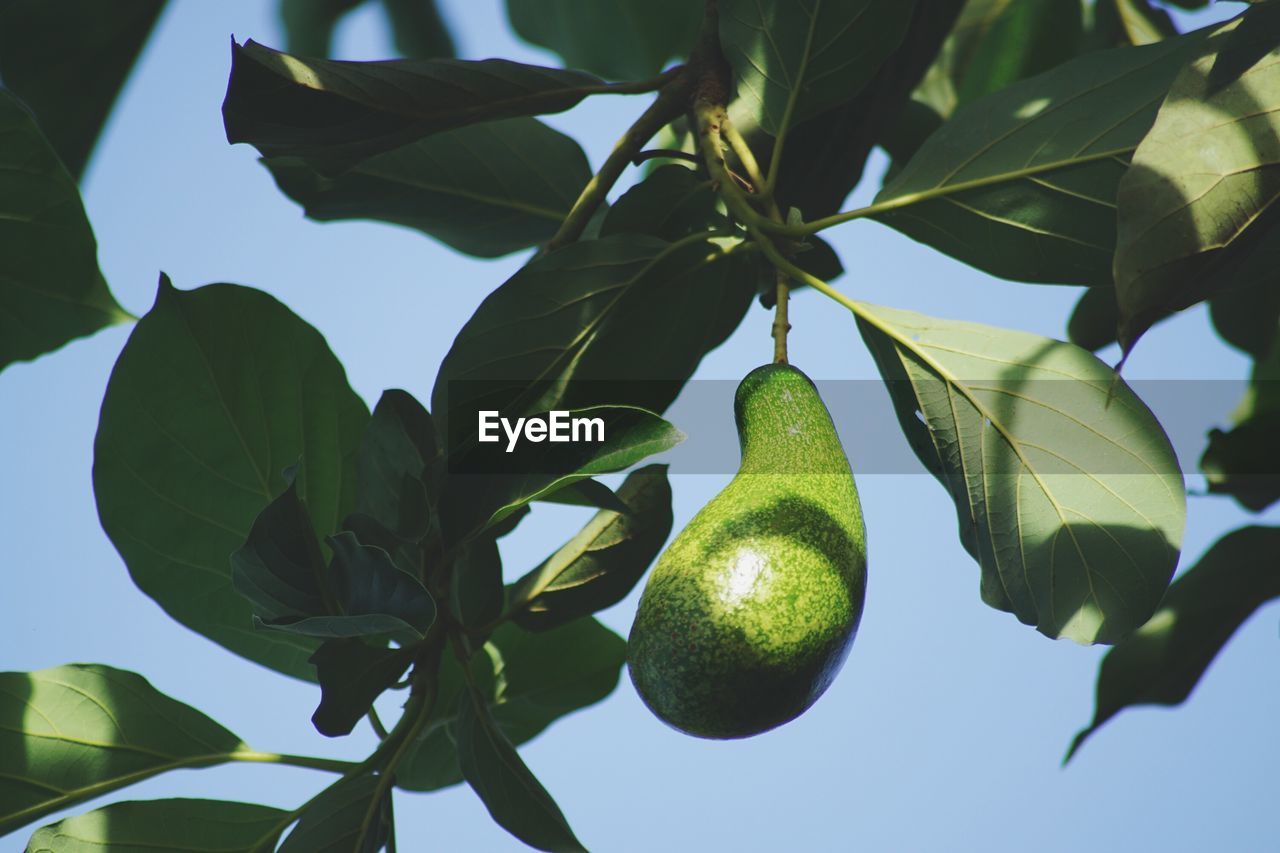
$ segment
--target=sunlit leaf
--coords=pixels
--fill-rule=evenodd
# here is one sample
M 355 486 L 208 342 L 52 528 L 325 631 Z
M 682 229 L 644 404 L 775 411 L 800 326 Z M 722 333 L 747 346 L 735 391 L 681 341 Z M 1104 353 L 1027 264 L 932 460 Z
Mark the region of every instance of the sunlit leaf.
M 1160 101 L 1185 63 L 1207 51 L 1205 31 L 1150 45 L 1109 50 L 1083 56 L 966 105 L 928 139 L 896 177 L 878 194 L 873 211 L 879 220 L 950 255 L 1000 277 L 1031 282 L 1083 284 L 1109 284 L 1116 237 L 1116 193 L 1130 156 L 1151 126 Z
M 1211 93 L 1208 78 L 1215 56 L 1201 56 L 1182 72 L 1165 98 L 1153 127 L 1134 154 L 1131 167 L 1120 183 L 1118 241 L 1114 266 L 1116 290 L 1122 317 L 1121 341 L 1127 350 L 1158 317 L 1202 300 L 1226 283 L 1213 267 L 1233 252 L 1253 252 L 1252 237 L 1269 240 L 1273 233 L 1260 221 L 1280 196 L 1280 54 L 1277 47 L 1230 85 Z
M 163 799 L 119 802 L 84 814 L 69 817 L 38 830 L 28 842 L 26 853 L 134 853 L 152 850 L 179 850 L 191 853 L 222 853 L 257 849 L 260 845 L 269 849 L 291 819 L 288 812 L 268 806 L 238 802 L 197 799 Z
M 1079 347 L 1026 333 L 955 321 L 863 304 L 858 326 L 887 382 L 902 426 L 925 465 L 948 489 L 956 505 L 962 543 L 981 566 L 983 599 L 1052 637 L 1066 637 L 1084 643 L 1115 643 L 1146 621 L 1154 611 L 1176 566 L 1185 519 L 1185 493 L 1175 454 L 1162 428 L 1142 401 L 1103 363 Z
M 28 673 L 0 672 L 0 837 L 44 816 L 170 770 L 207 767 L 231 761 L 234 753 L 248 750 L 238 737 L 196 710 L 161 693 L 136 674 L 101 665 L 76 664 Z

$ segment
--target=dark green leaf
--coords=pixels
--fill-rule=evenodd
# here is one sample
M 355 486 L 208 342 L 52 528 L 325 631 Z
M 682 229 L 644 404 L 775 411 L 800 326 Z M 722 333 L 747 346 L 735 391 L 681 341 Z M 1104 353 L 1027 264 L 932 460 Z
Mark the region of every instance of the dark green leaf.
M 83 172 L 98 135 L 134 63 L 165 4 L 164 0 L 134 0 L 126 4 L 103 3 L 98 0 L 8 0 L 0 5 L 0 74 L 5 86 L 28 104 L 36 114 L 41 128 L 71 174 L 77 179 Z M 6 148 L 13 145 L 6 132 Z
M 373 801 L 380 778 L 375 775 L 365 775 L 339 781 L 325 791 L 303 811 L 297 824 L 279 848 L 279 853 L 375 853 L 384 847 L 391 831 L 390 795 L 383 795 L 377 805 Z
M 1116 341 L 1119 317 L 1114 288 L 1103 285 L 1097 285 L 1084 291 L 1070 317 L 1067 329 L 1070 342 L 1087 350 L 1096 351 Z
M 293 634 L 321 638 L 341 638 L 389 636 L 406 645 L 421 639 L 435 620 L 436 610 L 434 601 L 418 579 L 397 567 L 385 550 L 361 544 L 351 532 L 343 532 L 325 539 L 334 554 L 323 584 L 317 578 L 303 593 L 316 602 L 327 586 L 326 602 L 320 609 L 281 611 L 272 608 L 270 598 L 258 596 L 260 588 L 247 579 L 242 583 L 239 570 L 236 575 L 237 586 L 255 607 L 255 617 L 268 627 Z
M 725 56 L 734 68 L 739 96 L 748 105 L 763 130 L 774 135 L 794 124 L 853 99 L 901 43 L 913 14 L 914 0 L 719 0 L 719 32 Z
M 335 530 L 354 502 L 356 448 L 369 414 L 348 385 L 342 367 L 315 330 L 266 293 L 232 285 L 212 285 L 191 291 L 177 291 L 164 279 L 154 308 L 138 323 L 115 366 L 105 396 L 95 445 L 94 486 L 102 525 L 121 554 L 135 582 L 175 619 L 236 653 L 297 678 L 314 678 L 308 659 L 316 644 L 308 639 L 254 630 L 249 603 L 232 587 L 230 555 L 245 543 L 255 516 L 287 487 L 283 466 L 300 461 L 296 491 L 322 532 Z
M 497 410 L 506 418 L 598 405 L 627 404 L 661 412 L 672 402 L 705 353 L 719 345 L 740 322 L 752 298 L 754 282 L 743 254 L 709 240 L 675 245 L 642 235 L 619 235 L 576 243 L 537 258 L 489 295 L 459 333 L 440 368 L 430 403 L 438 422 L 444 416 L 450 447 L 456 446 L 454 435 L 473 435 L 478 410 Z
M 391 22 L 396 49 L 405 57 L 426 59 L 454 57 L 455 45 L 446 25 L 439 12 L 436 0 L 383 0 L 383 5 Z
M 1263 359 L 1275 348 L 1280 327 L 1280 269 L 1272 274 L 1246 285 L 1217 295 L 1209 300 L 1209 311 L 1214 328 L 1226 342 L 1259 360 Z
M 917 93 L 918 97 L 945 118 L 953 114 L 957 107 L 1003 88 L 1015 82 L 1048 70 L 1077 55 L 1083 33 L 1083 4 L 1050 0 L 973 0 L 967 3 L 928 77 Z
M 1069 760 L 1089 736 L 1123 709 L 1140 704 L 1178 705 L 1188 697 L 1207 668 L 1232 635 L 1262 604 L 1280 596 L 1280 528 L 1247 527 L 1225 535 L 1172 584 L 1159 610 L 1144 626 L 1105 655 L 1098 677 L 1095 715 L 1090 725 L 1076 736 L 1064 760 Z
M 348 735 L 362 717 L 367 714 L 375 699 L 399 679 L 412 661 L 416 651 L 412 648 L 395 649 L 372 646 L 359 639 L 332 639 L 324 642 L 311 658 L 322 690 L 322 698 L 312 717 L 312 722 L 320 733 L 329 737 Z
M 179 850 L 191 853 L 223 853 L 273 847 L 277 838 L 290 819 L 288 812 L 268 806 L 238 802 L 195 799 L 162 799 L 158 800 L 120 802 L 80 815 L 69 817 L 38 830 L 28 842 L 26 853 L 138 853 L 142 851 Z
M 1203 56 L 1188 65 L 1171 87 L 1152 128 L 1134 154 L 1132 164 L 1119 186 L 1119 227 L 1114 269 L 1116 290 L 1122 318 L 1121 341 L 1126 350 L 1159 317 L 1202 300 L 1224 285 L 1223 276 L 1213 273 L 1211 265 L 1226 261 L 1232 253 L 1252 251 L 1250 236 L 1272 241 L 1274 234 L 1264 216 L 1280 195 L 1280 122 L 1274 117 L 1280 109 L 1280 51 L 1277 47 L 1235 83 L 1210 93 L 1208 76 L 1215 57 Z M 1215 38 L 1220 45 L 1229 35 Z
M 485 535 L 470 540 L 463 545 L 453 564 L 454 574 L 450 590 L 452 610 L 457 621 L 465 627 L 476 628 L 487 625 L 501 616 L 505 599 L 501 560 L 495 537 Z
M 357 458 L 358 483 L 356 505 L 358 512 L 373 518 L 392 531 L 407 537 L 421 537 L 429 531 L 430 519 L 420 514 L 434 504 L 438 495 L 443 459 L 440 438 L 430 415 L 412 395 L 396 388 L 384 392 L 374 410 L 362 440 Z
M 1094 7 L 1093 32 L 1090 36 L 1095 45 L 1101 47 L 1150 44 L 1179 33 L 1167 11 L 1153 6 L 1150 0 L 1100 0 Z
M 1219 90 L 1234 83 L 1267 55 L 1280 47 L 1280 5 L 1272 1 L 1253 5 L 1242 13 L 1239 25 L 1231 34 L 1215 59 L 1209 71 L 1207 80 L 1209 93 L 1214 94 Z
M 162 694 L 139 675 L 100 665 L 76 664 L 28 673 L 0 672 L 0 837 L 46 815 L 173 769 L 206 767 L 227 762 L 239 751 L 249 751 L 239 738 L 198 711 Z
M 868 154 L 877 143 L 888 147 L 893 136 L 891 154 L 904 162 L 941 120 L 929 109 L 924 116 L 926 127 L 910 119 L 920 117 L 920 111 L 906 112 L 912 103 L 909 96 L 933 61 L 962 6 L 964 0 L 930 0 L 926 3 L 915 3 L 912 20 L 900 47 L 882 65 L 875 77 L 853 100 L 820 116 L 797 125 L 789 135 L 782 160 L 778 196 L 782 209 L 798 208 L 806 218 L 815 219 L 837 213 L 848 195 L 860 180 Z M 737 109 L 731 115 L 739 121 Z
M 482 651 L 472 658 L 472 670 L 489 701 L 493 713 L 506 737 L 516 745 L 530 740 L 558 718 L 605 699 L 615 688 L 626 653 L 626 641 L 588 617 L 549 631 L 533 634 L 511 624 L 500 625 Z M 397 785 L 410 790 L 432 790 L 462 782 L 453 736 L 456 708 L 463 689 L 461 669 L 455 659 L 447 655 L 442 664 L 438 699 L 429 726 L 397 770 Z
M 332 179 L 317 173 L 296 157 L 263 160 L 282 192 L 303 206 L 308 216 L 316 220 L 375 219 L 418 229 L 458 250 L 481 257 L 496 257 L 547 241 L 552 236 L 592 174 L 584 153 L 574 140 L 531 118 L 518 118 L 454 129 L 365 160 Z
M 538 499 L 542 502 L 576 506 L 585 506 L 625 513 L 630 510 L 610 488 L 596 480 L 588 478 L 574 482 L 545 495 Z
M 531 772 L 491 717 L 487 703 L 479 695 L 470 692 L 460 700 L 456 732 L 459 763 L 464 777 L 484 803 L 494 821 L 529 846 L 548 851 L 586 851 L 574 835 L 565 817 L 550 795 Z
M 264 508 L 254 521 L 244 545 L 231 555 L 232 581 L 234 588 L 251 603 L 255 616 L 267 621 L 295 615 L 327 612 L 334 591 L 326 588 L 325 561 L 309 515 L 297 494 L 296 481 L 292 481 L 283 493 Z
M 1051 637 L 1066 637 L 1084 643 L 1114 643 L 1145 622 L 1154 611 L 1176 566 L 1185 519 L 1184 483 L 1170 442 L 1145 404 L 1103 363 L 1079 347 L 1022 332 L 928 317 L 910 312 L 862 304 L 858 326 L 888 384 L 902 426 L 925 465 L 948 489 L 956 505 L 963 543 L 981 566 L 983 599 Z
M 1280 443 L 1276 440 L 1280 432 L 1280 345 L 1267 357 L 1255 363 L 1250 386 L 1243 400 L 1232 414 L 1233 428 L 1226 432 L 1216 429 L 1210 430 L 1208 446 L 1200 462 L 1211 493 L 1231 495 L 1245 507 L 1259 513 L 1280 498 Z
M 448 59 L 359 62 L 298 58 L 251 42 L 233 46 L 232 69 L 222 113 L 229 142 L 250 142 L 266 157 L 299 157 L 324 174 L 336 174 L 366 158 L 401 147 L 422 137 L 479 122 L 563 111 L 603 88 L 599 80 L 585 73 L 536 67 L 502 60 L 465 61 Z
M 603 441 L 523 442 L 509 453 L 502 444 L 476 444 L 453 465 L 453 473 L 447 484 L 443 508 L 446 531 L 456 539 L 498 523 L 520 507 L 582 479 L 625 469 L 650 456 L 666 451 L 682 441 L 686 435 L 657 415 L 636 407 L 605 406 L 567 411 L 566 421 L 581 419 L 594 421 L 603 435 Z
M 0 135 L 5 139 L 0 151 L 0 369 L 15 361 L 29 360 L 104 327 L 130 318 L 113 299 L 98 267 L 96 242 L 74 181 L 38 129 L 30 113 L 12 94 L 0 89 Z M 0 14 L 0 34 L 5 32 Z
M 625 597 L 659 553 L 672 527 L 671 492 L 664 465 L 649 465 L 630 474 L 619 490 L 617 496 L 628 506 L 626 514 L 603 509 L 572 539 L 540 565 L 518 581 L 512 589 L 514 620 L 528 630 L 546 630 L 613 605 Z
M 692 47 L 702 16 L 702 4 L 685 0 L 594 0 L 584 3 L 579 0 L 507 0 L 506 6 L 511 25 L 522 39 L 554 51 L 571 67 L 584 69 L 611 79 L 641 79 L 653 76 L 671 59 L 686 56 Z
M 333 33 L 340 19 L 353 9 L 362 4 L 365 0 L 280 0 L 279 11 L 284 30 L 287 48 L 290 53 L 308 57 L 326 57 L 330 55 Z
M 641 234 L 672 241 L 710 229 L 722 230 L 728 227 L 728 218 L 718 210 L 718 198 L 708 178 L 683 165 L 669 164 L 660 167 L 621 196 L 609 211 L 601 226 L 600 237 L 607 237 L 617 234 Z
M 1159 103 L 1183 65 L 1207 50 L 1205 31 L 1151 45 L 1104 51 L 1081 57 L 964 106 L 925 142 L 908 164 L 879 194 L 872 210 L 881 221 L 952 256 L 1000 277 L 1033 282 L 1084 284 L 1110 284 L 1116 225 L 1116 193 L 1130 156 L 1152 124 Z

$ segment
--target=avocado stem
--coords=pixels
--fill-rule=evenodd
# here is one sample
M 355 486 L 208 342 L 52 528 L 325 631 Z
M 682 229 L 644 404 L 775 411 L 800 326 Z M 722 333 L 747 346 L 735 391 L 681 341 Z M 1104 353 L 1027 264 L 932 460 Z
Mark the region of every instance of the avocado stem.
M 775 318 L 772 327 L 772 331 L 774 342 L 774 363 L 788 364 L 787 336 L 791 328 L 789 321 L 789 289 L 787 275 L 780 270 L 776 270 L 776 295 Z

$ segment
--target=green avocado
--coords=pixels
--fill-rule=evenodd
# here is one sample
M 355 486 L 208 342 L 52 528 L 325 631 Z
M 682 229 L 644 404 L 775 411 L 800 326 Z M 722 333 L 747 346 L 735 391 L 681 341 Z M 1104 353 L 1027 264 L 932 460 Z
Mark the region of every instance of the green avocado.
M 735 413 L 742 453 L 741 469 L 725 489 L 702 508 L 658 560 L 643 593 L 629 639 L 628 658 L 631 679 L 644 702 L 662 721 L 688 734 L 709 738 L 739 738 L 758 734 L 788 722 L 807 710 L 827 688 L 847 656 L 863 610 L 866 573 L 865 529 L 853 476 L 830 415 L 811 380 L 796 368 L 782 364 L 759 367 L 744 378 L 735 395 Z

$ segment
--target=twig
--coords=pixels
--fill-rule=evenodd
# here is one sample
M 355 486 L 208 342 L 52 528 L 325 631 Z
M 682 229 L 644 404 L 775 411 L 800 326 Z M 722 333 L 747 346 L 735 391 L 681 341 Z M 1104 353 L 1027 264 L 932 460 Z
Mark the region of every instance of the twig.
M 650 106 L 621 138 L 600 168 L 583 189 L 557 232 L 546 245 L 546 251 L 552 251 L 579 239 L 591 218 L 625 169 L 640 152 L 644 145 L 663 127 L 683 114 L 691 87 L 687 75 L 681 74 L 670 79 Z
M 659 148 L 657 149 L 648 149 L 640 152 L 633 157 L 631 161 L 632 165 L 638 166 L 649 160 L 663 158 L 684 160 L 696 164 L 701 164 L 700 159 L 694 154 L 677 149 Z

